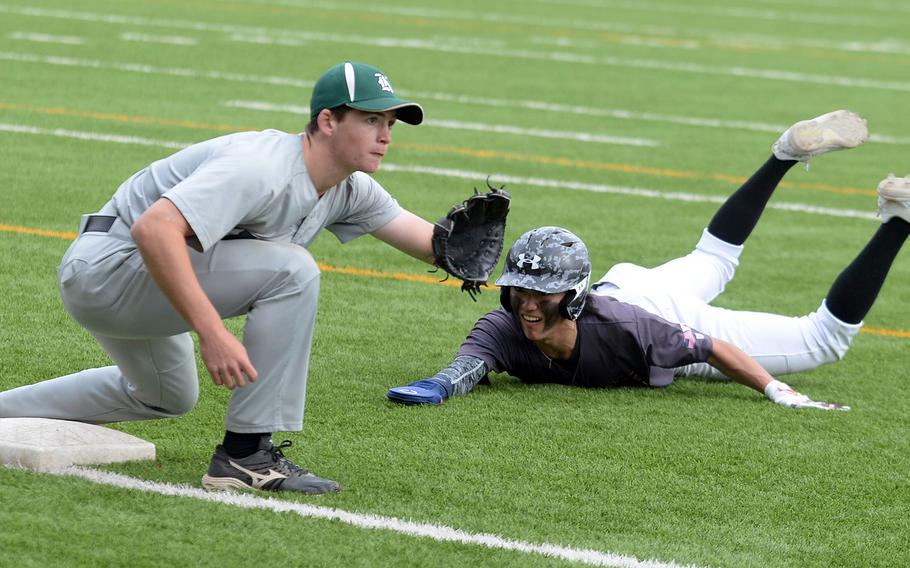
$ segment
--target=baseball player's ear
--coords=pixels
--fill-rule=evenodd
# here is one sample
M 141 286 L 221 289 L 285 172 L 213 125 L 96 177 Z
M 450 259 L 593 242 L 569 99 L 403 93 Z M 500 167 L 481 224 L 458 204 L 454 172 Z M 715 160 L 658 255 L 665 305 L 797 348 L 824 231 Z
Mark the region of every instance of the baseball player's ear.
M 334 131 L 336 123 L 335 117 L 331 110 L 323 108 L 317 116 L 317 125 L 323 134 L 329 135 Z

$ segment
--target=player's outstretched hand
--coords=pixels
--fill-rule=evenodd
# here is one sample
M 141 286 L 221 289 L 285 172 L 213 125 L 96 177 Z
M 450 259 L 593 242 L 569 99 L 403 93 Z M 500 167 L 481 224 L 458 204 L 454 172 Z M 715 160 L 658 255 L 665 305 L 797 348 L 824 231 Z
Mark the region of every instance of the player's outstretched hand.
M 213 384 L 222 385 L 231 390 L 237 387 L 244 387 L 248 380 L 253 383 L 257 378 L 257 372 L 250 361 L 246 350 L 242 343 L 231 333 L 227 329 L 223 328 L 217 332 L 204 335 L 200 333 L 200 353 L 204 363 L 212 378 Z
M 435 381 L 427 379 L 424 379 L 414 382 L 406 386 L 394 387 L 388 390 L 387 397 L 390 401 L 405 405 L 426 404 L 430 404 L 437 405 L 442 403 L 448 398 L 448 394 L 443 386 Z
M 796 391 L 787 384 L 777 380 L 774 380 L 765 387 L 765 394 L 769 399 L 778 404 L 792 408 L 814 408 L 824 410 L 835 410 L 846 411 L 851 410 L 849 406 L 813 400 L 807 396 Z

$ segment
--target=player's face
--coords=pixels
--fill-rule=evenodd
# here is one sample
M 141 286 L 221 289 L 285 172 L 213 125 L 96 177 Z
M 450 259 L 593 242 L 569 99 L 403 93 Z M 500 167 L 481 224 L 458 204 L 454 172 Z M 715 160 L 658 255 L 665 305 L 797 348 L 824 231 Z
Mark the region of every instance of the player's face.
M 510 303 L 513 313 L 517 314 L 524 334 L 530 341 L 539 341 L 551 338 L 557 328 L 557 324 L 564 319 L 559 312 L 559 304 L 565 296 L 565 292 L 554 294 L 547 294 L 523 288 L 512 287 L 510 294 Z
M 371 173 L 379 169 L 382 160 L 386 153 L 392 138 L 391 130 L 396 121 L 395 111 L 375 112 L 368 112 L 352 109 L 342 116 L 340 121 L 335 122 L 336 129 L 332 137 L 332 142 L 335 152 L 335 156 L 341 161 L 344 168 L 353 171 L 359 171 Z

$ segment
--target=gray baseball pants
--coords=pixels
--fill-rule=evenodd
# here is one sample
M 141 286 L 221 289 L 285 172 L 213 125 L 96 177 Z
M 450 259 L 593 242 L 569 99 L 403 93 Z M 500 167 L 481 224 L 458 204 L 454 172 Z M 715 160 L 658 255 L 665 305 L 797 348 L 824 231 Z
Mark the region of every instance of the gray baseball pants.
M 196 403 L 199 391 L 196 360 L 188 326 L 150 277 L 124 223 L 118 219 L 109 232 L 85 232 L 70 246 L 59 268 L 60 291 L 67 311 L 97 339 L 115 365 L 91 369 L 0 393 L 0 417 L 40 417 L 100 423 L 173 417 L 187 413 Z M 223 318 L 247 314 L 242 341 L 258 374 L 258 381 L 233 390 L 225 421 L 226 429 L 241 433 L 302 430 L 308 365 L 319 294 L 319 268 L 307 249 L 294 244 L 247 240 L 221 241 L 204 253 L 190 251 L 193 268 L 205 292 Z

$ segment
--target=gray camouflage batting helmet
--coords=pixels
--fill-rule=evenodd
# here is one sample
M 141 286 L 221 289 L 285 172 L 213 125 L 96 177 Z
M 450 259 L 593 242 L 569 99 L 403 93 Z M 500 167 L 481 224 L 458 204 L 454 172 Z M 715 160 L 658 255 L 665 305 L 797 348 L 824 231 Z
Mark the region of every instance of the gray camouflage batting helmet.
M 518 239 L 509 250 L 503 272 L 496 284 L 502 287 L 501 302 L 505 309 L 511 311 L 509 296 L 509 287 L 518 287 L 549 294 L 568 292 L 560 305 L 560 310 L 565 318 L 574 320 L 580 315 L 588 292 L 587 288 L 591 272 L 591 264 L 588 251 L 582 240 L 568 230 L 558 227 L 541 227 L 527 232 Z

